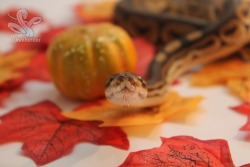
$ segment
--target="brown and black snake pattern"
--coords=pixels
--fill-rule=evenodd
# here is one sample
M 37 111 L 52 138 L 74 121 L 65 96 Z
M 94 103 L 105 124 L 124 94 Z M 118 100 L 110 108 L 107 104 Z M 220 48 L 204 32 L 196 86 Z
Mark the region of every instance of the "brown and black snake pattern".
M 143 35 L 150 41 L 156 44 L 165 44 L 170 41 L 176 38 L 182 37 L 184 35 L 193 31 L 201 29 L 215 22 L 222 13 L 224 8 L 222 0 L 214 0 L 212 4 L 210 0 L 124 0 L 117 4 L 114 17 L 115 22 L 127 30 L 130 34 L 134 36 L 139 35 Z
M 250 51 L 249 41 L 250 43 L 250 0 L 175 0 L 124 0 L 117 4 L 115 18 L 115 22 L 125 28 L 132 35 L 143 35 L 151 41 L 157 44 L 164 44 L 155 56 L 148 70 L 147 86 L 148 94 L 146 99 L 143 103 L 138 105 L 142 107 L 157 105 L 163 101 L 167 93 L 167 89 L 176 78 L 195 65 L 209 63 L 237 52 L 246 60 L 249 60 Z

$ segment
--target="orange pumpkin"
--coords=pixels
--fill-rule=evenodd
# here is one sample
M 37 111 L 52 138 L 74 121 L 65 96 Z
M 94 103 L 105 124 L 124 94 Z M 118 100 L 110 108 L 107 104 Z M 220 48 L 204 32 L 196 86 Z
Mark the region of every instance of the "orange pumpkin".
M 128 34 L 121 28 L 109 23 L 99 23 L 101 24 L 83 25 L 72 28 L 56 37 L 52 42 L 48 50 L 48 62 L 52 78 L 57 88 L 66 96 L 73 99 L 91 100 L 103 96 L 105 83 L 108 77 L 113 74 L 126 71 L 133 71 L 136 63 L 136 52 L 132 41 Z

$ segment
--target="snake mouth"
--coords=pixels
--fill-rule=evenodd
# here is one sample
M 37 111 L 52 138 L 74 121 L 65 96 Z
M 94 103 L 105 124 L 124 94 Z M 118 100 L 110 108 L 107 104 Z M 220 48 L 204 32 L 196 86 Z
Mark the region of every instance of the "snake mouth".
M 125 87 L 118 91 L 117 91 L 107 94 L 106 95 L 107 99 L 112 102 L 116 104 L 118 104 L 122 106 L 129 106 L 140 103 L 141 102 L 146 98 L 147 94 L 146 90 L 144 91 L 143 91 L 139 89 L 131 90 L 131 88 Z
M 111 76 L 107 83 L 105 87 L 105 94 L 108 100 L 112 102 L 113 103 L 124 106 L 128 106 L 136 104 L 141 102 L 146 98 L 147 94 L 147 89 L 145 81 L 141 79 L 141 77 L 131 73 L 121 73 L 123 74 L 118 74 Z

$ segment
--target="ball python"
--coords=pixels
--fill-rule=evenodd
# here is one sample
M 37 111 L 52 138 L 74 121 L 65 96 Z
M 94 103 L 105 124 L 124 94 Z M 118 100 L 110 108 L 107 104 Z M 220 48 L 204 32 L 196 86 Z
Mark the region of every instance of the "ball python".
M 167 11 L 163 6 L 166 5 L 162 0 L 150 1 L 157 4 L 154 6 L 151 2 L 151 13 L 143 12 L 147 5 L 143 6 L 139 9 L 134 9 L 129 3 L 135 3 L 140 1 L 143 4 L 141 0 L 126 0 L 126 2 L 122 1 L 121 5 L 117 5 L 117 11 L 118 19 L 123 19 L 127 20 L 127 30 L 130 27 L 129 22 L 130 17 L 135 18 L 140 16 L 145 19 L 140 21 L 142 25 L 147 19 L 157 21 L 151 24 L 159 24 L 148 26 L 152 28 L 150 33 L 151 39 L 159 39 L 159 38 L 154 31 L 156 26 L 163 25 L 164 18 L 171 22 L 179 23 L 181 22 L 188 26 L 191 25 L 196 30 L 183 35 L 176 39 L 170 41 L 157 52 L 149 67 L 147 81 L 144 81 L 141 77 L 131 73 L 119 73 L 112 76 L 108 79 L 105 88 L 105 94 L 107 99 L 115 104 L 124 105 L 128 105 L 136 107 L 149 107 L 158 105 L 164 102 L 169 87 L 175 79 L 194 66 L 200 64 L 205 64 L 228 56 L 247 46 L 250 40 L 250 0 L 236 0 L 218 1 L 214 2 L 216 7 L 212 8 L 214 12 L 208 11 L 206 22 L 202 21 L 202 19 L 192 19 L 192 11 L 189 16 L 189 20 L 184 18 L 170 16 L 169 13 L 165 15 L 156 11 Z M 121 11 L 124 10 L 123 13 L 128 14 L 125 18 L 121 18 Z M 179 0 L 178 2 L 182 1 L 184 4 L 185 0 Z M 157 33 L 164 33 L 163 30 Z M 157 6 L 158 1 L 161 5 Z M 170 2 L 170 0 L 164 2 Z M 199 1 L 203 3 L 204 1 Z M 123 4 L 124 2 L 127 6 Z

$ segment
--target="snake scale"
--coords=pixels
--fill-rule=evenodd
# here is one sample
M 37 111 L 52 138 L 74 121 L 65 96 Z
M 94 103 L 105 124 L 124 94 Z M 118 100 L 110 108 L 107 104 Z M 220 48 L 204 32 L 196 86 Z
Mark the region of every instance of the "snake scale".
M 228 56 L 241 50 L 242 56 L 249 60 L 249 55 L 250 29 L 250 0 L 220 0 L 216 1 L 210 0 L 179 0 L 175 1 L 171 0 L 123 0 L 116 6 L 115 22 L 125 28 L 132 35 L 143 35 L 148 39 L 161 47 L 155 56 L 149 67 L 147 81 L 136 75 L 131 73 L 121 73 L 111 76 L 107 82 L 105 92 L 107 99 L 114 103 L 122 105 L 129 105 L 137 107 L 148 107 L 158 105 L 164 101 L 168 91 L 168 87 L 172 84 L 172 82 L 189 69 L 198 64 L 205 64 Z

